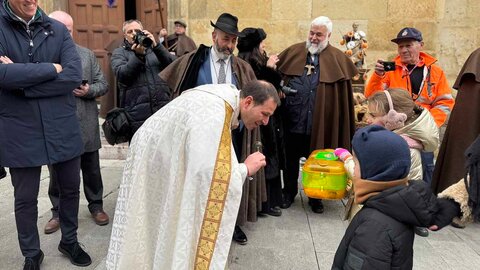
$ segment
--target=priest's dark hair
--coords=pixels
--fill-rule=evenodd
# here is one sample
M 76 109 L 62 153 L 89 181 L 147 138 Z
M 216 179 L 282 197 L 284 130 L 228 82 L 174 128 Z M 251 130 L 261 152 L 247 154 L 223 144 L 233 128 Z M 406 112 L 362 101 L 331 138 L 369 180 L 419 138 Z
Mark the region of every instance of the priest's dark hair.
M 262 80 L 253 80 L 248 82 L 245 86 L 240 92 L 240 97 L 243 98 L 250 96 L 252 96 L 253 100 L 256 105 L 260 105 L 269 99 L 272 98 L 274 102 L 278 105 L 280 105 L 280 99 L 278 95 L 277 91 L 274 86 L 270 83 L 266 81 Z
M 480 221 L 480 134 L 476 139 L 467 149 L 465 153 L 466 161 L 466 174 L 464 179 L 468 194 L 468 205 L 471 207 L 473 216 L 476 221 Z M 466 180 L 469 179 L 469 181 Z

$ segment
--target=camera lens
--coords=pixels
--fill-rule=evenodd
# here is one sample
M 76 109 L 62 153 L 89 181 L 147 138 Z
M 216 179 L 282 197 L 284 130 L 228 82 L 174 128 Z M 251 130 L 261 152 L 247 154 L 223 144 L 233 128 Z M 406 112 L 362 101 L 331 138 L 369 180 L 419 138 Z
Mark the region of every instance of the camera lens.
M 147 35 L 142 32 L 137 32 L 134 37 L 134 43 L 139 44 L 145 47 L 151 47 L 153 43 L 153 42 Z

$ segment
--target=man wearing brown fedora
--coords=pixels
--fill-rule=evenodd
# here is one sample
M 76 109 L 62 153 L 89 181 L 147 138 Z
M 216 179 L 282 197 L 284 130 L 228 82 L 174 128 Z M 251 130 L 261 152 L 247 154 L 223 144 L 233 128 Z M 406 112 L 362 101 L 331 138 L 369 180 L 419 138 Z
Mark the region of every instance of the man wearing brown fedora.
M 169 52 L 177 56 L 181 56 L 185 54 L 193 51 L 197 49 L 197 47 L 195 43 L 190 37 L 185 34 L 186 32 L 187 24 L 182 20 L 176 20 L 174 23 L 174 33 L 169 35 L 166 29 L 161 29 L 160 34 L 160 42 L 167 48 Z
M 243 89 L 246 83 L 256 78 L 254 72 L 249 64 L 243 60 L 233 55 L 238 38 L 244 35 L 238 31 L 238 18 L 228 13 L 223 13 L 218 18 L 216 23 L 210 22 L 213 27 L 212 38 L 213 43 L 211 47 L 201 44 L 197 50 L 180 57 L 168 66 L 160 73 L 160 77 L 165 80 L 173 93 L 174 98 L 185 90 L 206 84 L 233 84 L 239 89 Z M 241 244 L 246 244 L 247 238 L 239 226 L 243 225 L 248 221 L 255 222 L 257 218 L 257 212 L 261 210 L 262 202 L 266 201 L 266 187 L 264 170 L 262 169 L 249 180 L 244 182 L 242 198 L 233 239 Z M 233 143 L 238 160 L 242 162 L 251 153 L 259 150 L 258 144 L 261 140 L 259 127 L 247 132 L 242 124 L 240 127 L 232 131 Z

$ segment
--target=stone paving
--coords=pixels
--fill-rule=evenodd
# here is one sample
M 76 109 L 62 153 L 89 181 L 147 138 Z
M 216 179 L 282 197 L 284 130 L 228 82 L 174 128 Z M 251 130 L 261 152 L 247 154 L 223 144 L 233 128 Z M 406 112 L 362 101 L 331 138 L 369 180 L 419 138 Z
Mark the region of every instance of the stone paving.
M 244 228 L 249 240 L 247 245 L 243 246 L 232 243 L 228 265 L 228 270 L 269 269 L 330 269 L 337 246 L 348 224 L 340 219 L 343 214 L 343 204 L 339 201 L 325 201 L 325 214 L 312 214 L 303 196 L 296 200 L 292 207 L 283 211 L 282 217 L 260 217 L 258 223 L 249 223 Z M 82 189 L 79 216 L 79 239 L 93 258 L 92 266 L 82 268 L 74 266 L 56 249 L 61 236 L 59 232 L 49 235 L 43 234 L 43 227 L 50 217 L 50 202 L 48 198 L 48 171 L 45 166 L 42 172 L 38 203 L 39 213 L 38 225 L 42 249 L 46 255 L 42 266 L 43 270 L 72 269 L 105 269 L 105 258 L 108 247 L 111 228 L 111 224 L 102 227 L 95 225 L 89 214 Z M 427 238 L 416 237 L 415 242 L 414 269 L 451 269 L 460 270 L 480 269 L 480 224 L 472 224 L 463 230 L 448 227 L 439 232 L 434 232 Z M 0 269 L 21 269 L 23 261 L 18 245 L 13 209 L 13 190 L 9 177 L 0 181 L 0 262 Z M 123 160 L 110 160 L 102 159 L 101 163 L 104 182 L 104 209 L 112 218 L 124 162 Z

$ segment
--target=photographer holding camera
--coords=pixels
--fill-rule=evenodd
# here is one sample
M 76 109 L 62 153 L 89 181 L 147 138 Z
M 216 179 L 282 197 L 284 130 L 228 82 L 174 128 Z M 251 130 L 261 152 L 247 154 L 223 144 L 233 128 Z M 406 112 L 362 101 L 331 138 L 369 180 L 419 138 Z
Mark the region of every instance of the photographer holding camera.
M 120 102 L 120 107 L 124 107 L 129 116 L 130 124 L 134 132 L 141 126 L 146 119 L 171 100 L 169 89 L 163 82 L 157 74 L 175 59 L 161 44 L 157 43 L 153 35 L 148 31 L 143 29 L 141 22 L 137 20 L 128 20 L 123 23 L 124 42 L 123 46 L 118 48 L 113 51 L 111 59 L 111 65 L 116 77 L 119 92 Z
M 432 56 L 421 51 L 424 44 L 421 32 L 414 28 L 405 27 L 399 32 L 396 38 L 391 40 L 398 45 L 398 55 L 393 62 L 387 62 L 382 60 L 378 60 L 375 66 L 375 71 L 366 86 L 365 95 L 367 98 L 376 92 L 390 88 L 403 88 L 411 94 L 413 100 L 419 105 L 428 109 L 434 118 L 438 127 L 442 126 L 446 120 L 454 104 L 454 100 L 451 94 L 451 90 L 444 73 L 440 67 L 434 64 L 437 60 Z
M 415 28 L 406 27 L 400 30 L 396 38 L 390 40 L 397 44 L 398 55 L 394 60 L 394 66 L 392 71 L 388 71 L 389 62 L 378 60 L 375 66 L 375 71 L 368 82 L 365 89 L 365 95 L 367 98 L 378 91 L 382 91 L 389 88 L 402 88 L 409 92 L 415 103 L 429 110 L 433 117 L 438 127 L 440 127 L 444 124 L 454 105 L 454 100 L 451 93 L 451 89 L 443 71 L 439 66 L 435 64 L 437 60 L 432 56 L 422 51 L 424 43 L 421 32 Z M 433 172 L 433 153 L 429 152 L 422 152 L 423 180 L 430 184 Z

